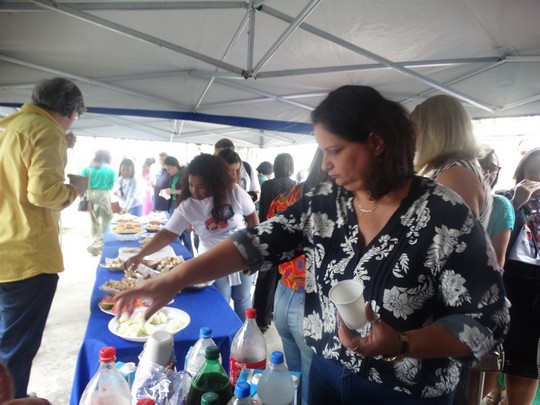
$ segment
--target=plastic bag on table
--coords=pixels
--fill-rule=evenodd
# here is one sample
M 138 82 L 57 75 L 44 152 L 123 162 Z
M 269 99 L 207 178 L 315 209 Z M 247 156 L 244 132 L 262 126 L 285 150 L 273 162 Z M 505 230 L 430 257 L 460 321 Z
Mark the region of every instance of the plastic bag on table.
M 191 382 L 190 376 L 183 370 L 178 372 L 161 366 L 161 365 L 145 360 L 141 360 L 137 368 L 134 381 L 132 387 L 132 397 L 134 401 L 139 399 L 150 398 L 154 400 L 156 405 L 175 405 L 183 403 L 183 398 L 187 395 Z

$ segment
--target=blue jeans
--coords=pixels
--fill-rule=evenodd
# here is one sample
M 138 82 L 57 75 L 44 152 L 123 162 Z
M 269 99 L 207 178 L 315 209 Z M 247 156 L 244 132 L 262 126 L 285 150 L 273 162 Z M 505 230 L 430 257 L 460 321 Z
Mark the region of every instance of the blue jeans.
M 251 289 L 256 274 L 248 275 L 240 272 L 241 284 L 231 287 L 227 276 L 215 280 L 214 285 L 221 293 L 228 303 L 232 297 L 234 304 L 234 311 L 243 322 L 245 319 L 245 310 L 251 307 L 252 302 L 251 295 Z
M 312 360 L 310 374 L 310 386 L 308 401 L 310 405 L 342 404 L 347 405 L 353 404 L 358 405 L 452 405 L 454 393 L 439 398 L 416 398 L 402 392 L 396 391 L 390 387 L 363 378 L 341 365 L 336 361 L 325 359 L 315 354 Z
M 143 205 L 137 205 L 139 206 L 135 206 L 129 209 L 128 212 L 129 214 L 137 216 L 142 216 L 143 210 Z
M 0 283 L 0 361 L 6 365 L 14 380 L 16 398 L 26 397 L 32 362 L 40 346 L 44 330 L 59 278 L 57 274 L 41 274 L 28 279 L 14 282 Z
M 306 344 L 303 331 L 305 291 L 296 291 L 286 286 L 280 281 L 277 286 L 274 301 L 274 320 L 275 326 L 282 340 L 285 357 L 289 370 L 302 373 L 302 405 L 308 405 L 307 398 L 309 390 L 309 372 L 314 351 Z

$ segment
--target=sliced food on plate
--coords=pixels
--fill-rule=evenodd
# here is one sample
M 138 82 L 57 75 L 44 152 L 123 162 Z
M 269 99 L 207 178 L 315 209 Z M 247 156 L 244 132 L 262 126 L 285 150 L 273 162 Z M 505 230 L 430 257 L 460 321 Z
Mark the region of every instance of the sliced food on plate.
M 101 311 L 112 316 L 117 316 L 113 310 L 114 305 L 113 298 L 114 294 L 105 296 L 98 304 L 98 308 L 99 307 Z M 134 308 L 148 307 L 152 301 L 148 299 L 137 298 L 134 303 Z M 167 304 L 170 305 L 174 303 L 174 298 Z
M 128 290 L 136 286 L 141 280 L 137 279 L 124 277 L 120 280 L 109 280 L 107 281 L 99 287 L 102 291 L 109 292 L 119 292 Z
M 105 260 L 105 264 L 101 265 L 103 267 L 111 271 L 119 272 L 124 270 L 123 268 L 124 262 L 125 261 L 118 257 L 116 258 L 106 258 Z
M 137 222 L 128 222 L 124 223 L 119 223 L 111 227 L 111 231 L 112 233 L 123 234 L 133 234 L 142 232 L 141 224 Z
M 137 308 L 130 317 L 125 313 L 118 317 L 114 317 L 109 323 L 109 330 L 114 334 L 127 340 L 138 342 L 145 342 L 152 333 L 158 330 L 165 330 L 174 335 L 187 326 L 190 322 L 190 318 L 188 314 L 180 309 L 168 307 L 164 307 L 158 311 L 145 322 L 144 315 L 145 308 Z
M 184 260 L 182 256 L 172 257 L 174 256 L 168 256 L 170 257 L 165 257 L 159 258 L 156 260 L 159 264 L 156 270 L 160 271 L 161 273 L 165 273 L 170 271 L 171 270 L 176 266 L 184 262 Z

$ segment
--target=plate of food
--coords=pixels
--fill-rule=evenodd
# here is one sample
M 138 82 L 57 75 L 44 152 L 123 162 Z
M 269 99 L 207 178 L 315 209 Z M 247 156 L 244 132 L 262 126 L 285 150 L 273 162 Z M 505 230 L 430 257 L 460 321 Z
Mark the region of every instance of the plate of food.
M 112 272 L 120 272 L 124 271 L 124 260 L 119 257 L 115 258 L 105 258 L 105 264 L 100 264 L 100 266 Z
M 189 291 L 196 291 L 201 290 L 210 286 L 213 285 L 214 281 L 209 281 L 211 282 L 199 283 L 195 284 L 191 286 L 185 288 L 182 290 Z
M 104 283 L 99 287 L 102 291 L 110 293 L 115 293 L 125 291 L 130 289 L 137 285 L 141 280 L 139 279 L 123 277 L 121 280 L 109 280 Z
M 155 233 L 162 229 L 162 228 L 161 224 L 149 223 L 148 223 L 145 228 L 146 231 L 150 233 Z
M 127 314 L 123 314 L 119 317 L 116 316 L 109 321 L 108 327 L 111 333 L 124 339 L 135 342 L 146 342 L 149 336 L 154 332 L 160 330 L 165 330 L 174 335 L 189 325 L 190 321 L 190 317 L 186 312 L 176 308 L 168 307 L 163 307 L 145 322 L 144 315 L 145 308 L 136 308 L 131 316 L 127 316 Z
M 112 309 L 113 309 L 114 303 L 112 300 L 113 296 L 111 295 L 106 295 L 98 304 L 98 306 L 101 311 L 107 314 L 112 316 L 116 316 Z M 135 308 L 145 308 L 149 306 L 149 303 L 139 297 L 135 302 Z M 167 304 L 170 305 L 174 303 L 174 298 Z
M 120 223 L 115 225 L 111 227 L 111 233 L 122 234 L 120 235 L 127 234 L 134 234 L 142 232 L 141 223 L 127 222 L 125 223 Z
M 139 217 L 136 216 L 131 214 L 115 214 L 111 220 L 111 223 L 116 224 L 130 223 L 135 222 L 140 222 Z
M 158 263 L 156 270 L 162 273 L 166 273 L 173 269 L 176 266 L 184 262 L 184 260 L 182 256 L 170 256 L 166 257 L 162 257 L 155 259 Z

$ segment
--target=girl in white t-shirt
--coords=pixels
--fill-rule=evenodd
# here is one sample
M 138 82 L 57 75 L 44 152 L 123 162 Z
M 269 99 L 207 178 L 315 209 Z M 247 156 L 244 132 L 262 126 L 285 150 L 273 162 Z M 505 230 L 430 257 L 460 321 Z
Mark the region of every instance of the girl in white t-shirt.
M 254 204 L 246 191 L 236 184 L 230 175 L 227 165 L 223 159 L 207 154 L 201 154 L 193 159 L 190 163 L 187 170 L 186 184 L 182 188 L 179 205 L 164 228 L 135 256 L 126 261 L 126 268 L 139 264 L 144 257 L 159 250 L 173 241 L 191 224 L 200 239 L 199 254 L 203 253 L 238 230 L 253 226 L 259 223 Z M 214 284 L 227 300 L 233 299 L 235 312 L 243 321 L 245 316 L 245 309 L 251 306 L 251 288 L 255 275 L 247 275 L 240 272 L 217 279 Z

